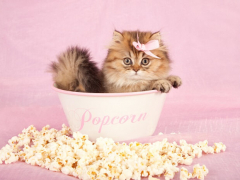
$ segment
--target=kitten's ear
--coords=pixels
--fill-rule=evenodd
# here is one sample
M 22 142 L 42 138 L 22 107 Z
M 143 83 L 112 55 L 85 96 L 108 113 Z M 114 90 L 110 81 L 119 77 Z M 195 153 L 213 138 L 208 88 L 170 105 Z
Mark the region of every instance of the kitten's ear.
M 159 31 L 157 32 L 152 34 L 150 38 L 150 40 L 158 40 L 160 44 L 161 40 L 161 35 Z
M 160 48 L 162 51 L 166 51 L 167 53 L 167 49 L 163 42 L 161 38 L 161 35 L 159 31 L 157 32 L 152 34 L 150 38 L 150 40 L 158 40 L 159 42 Z
M 113 33 L 113 41 L 117 43 L 119 43 L 123 40 L 123 36 L 120 32 L 115 30 Z

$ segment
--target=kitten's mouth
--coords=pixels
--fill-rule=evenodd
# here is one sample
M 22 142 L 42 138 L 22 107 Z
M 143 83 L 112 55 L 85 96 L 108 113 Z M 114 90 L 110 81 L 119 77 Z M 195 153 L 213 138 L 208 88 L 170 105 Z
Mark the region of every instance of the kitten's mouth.
M 145 78 L 141 75 L 140 74 L 142 73 L 135 72 L 133 73 L 128 77 L 131 79 L 138 80 L 142 80 Z
M 141 76 L 139 74 L 135 74 L 131 76 L 131 78 L 136 79 L 141 79 Z

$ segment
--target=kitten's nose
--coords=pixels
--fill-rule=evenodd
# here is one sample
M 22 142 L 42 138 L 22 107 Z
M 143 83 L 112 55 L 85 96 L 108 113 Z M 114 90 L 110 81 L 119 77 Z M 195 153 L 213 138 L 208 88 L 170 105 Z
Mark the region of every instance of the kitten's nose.
M 136 72 L 139 71 L 139 68 L 134 68 L 132 69 Z

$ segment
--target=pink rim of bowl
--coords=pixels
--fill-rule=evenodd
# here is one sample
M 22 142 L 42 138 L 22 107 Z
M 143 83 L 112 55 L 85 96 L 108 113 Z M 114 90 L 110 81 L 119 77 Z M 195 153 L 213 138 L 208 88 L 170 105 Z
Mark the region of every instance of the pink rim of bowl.
M 65 91 L 67 90 L 58 89 L 54 83 L 53 86 L 53 90 L 59 93 L 68 94 L 68 95 L 83 96 L 101 97 L 111 97 L 126 96 L 130 96 L 141 95 L 155 93 L 162 93 L 155 90 L 144 91 L 138 92 L 122 93 L 91 93 L 79 92 Z

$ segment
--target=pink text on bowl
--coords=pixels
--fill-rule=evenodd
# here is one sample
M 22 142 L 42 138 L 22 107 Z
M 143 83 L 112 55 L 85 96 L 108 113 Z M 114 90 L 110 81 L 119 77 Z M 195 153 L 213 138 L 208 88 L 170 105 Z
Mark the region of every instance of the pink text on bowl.
M 94 117 L 90 110 L 88 110 L 86 109 L 80 116 L 75 109 L 75 113 L 77 113 L 80 120 L 80 126 L 79 131 L 83 129 L 85 124 L 86 123 L 90 123 L 94 125 L 99 125 L 99 128 L 98 133 L 101 133 L 102 128 L 106 125 L 110 125 L 123 124 L 127 122 L 134 123 L 139 122 L 145 120 L 147 113 L 143 113 L 136 115 L 126 115 L 116 116 L 110 117 L 109 115 L 105 115 L 102 117 Z

